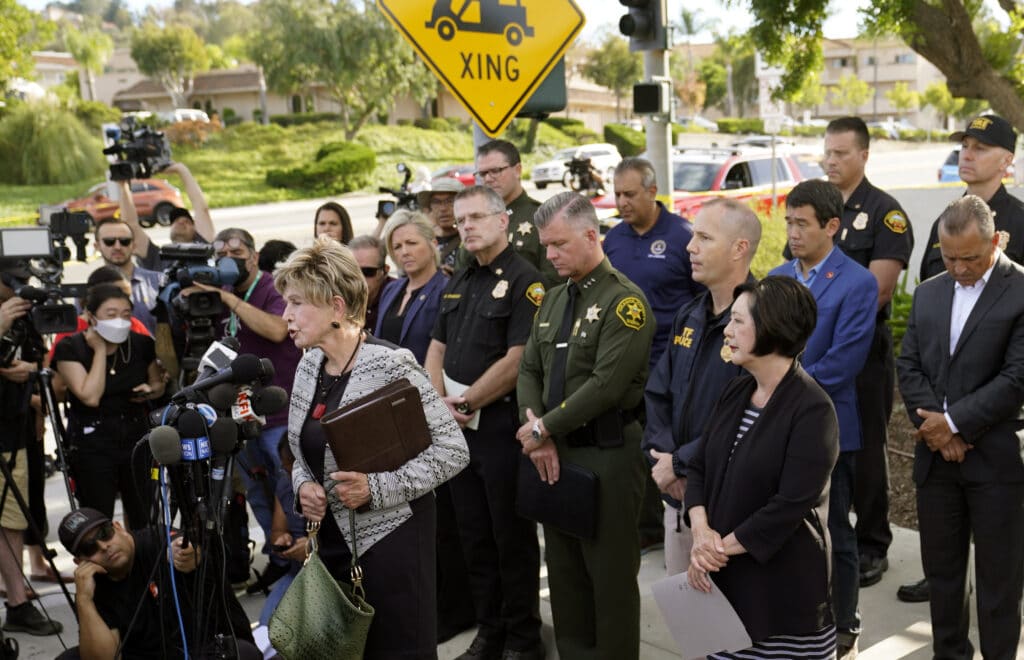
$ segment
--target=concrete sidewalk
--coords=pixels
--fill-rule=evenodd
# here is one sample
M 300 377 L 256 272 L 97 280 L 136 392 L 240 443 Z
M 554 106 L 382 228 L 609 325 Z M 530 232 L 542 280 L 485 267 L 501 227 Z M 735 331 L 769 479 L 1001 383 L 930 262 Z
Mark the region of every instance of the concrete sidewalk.
M 899 659 L 926 660 L 932 657 L 928 603 L 908 604 L 899 602 L 895 595 L 898 585 L 919 579 L 921 575 L 917 532 L 895 527 L 895 538 L 889 554 L 890 568 L 881 582 L 860 592 L 860 607 L 863 619 L 863 632 L 860 643 L 860 660 L 894 660 Z M 658 550 L 643 557 L 639 577 L 641 596 L 641 658 L 653 660 L 681 658 L 651 594 L 650 585 L 664 576 L 663 554 Z M 58 586 L 40 583 L 33 585 L 41 595 L 39 602 L 53 618 L 63 623 L 65 631 L 60 637 L 35 637 L 20 633 L 11 635 L 21 646 L 21 658 L 50 659 L 61 653 L 65 646 L 76 646 L 78 631 L 74 616 Z M 69 507 L 62 479 L 57 475 L 48 481 L 46 491 L 51 530 L 55 530 Z M 546 567 L 541 568 L 541 611 L 544 622 L 543 634 L 549 659 L 558 658 L 551 625 L 550 600 L 547 588 Z M 439 646 L 439 660 L 451 660 L 467 649 L 474 635 L 471 630 Z M 58 550 L 57 564 L 61 571 L 70 574 L 74 568 L 72 560 L 55 539 L 56 533 L 52 531 L 50 547 Z M 248 596 L 243 593 L 239 597 L 251 620 L 256 621 L 264 600 L 263 596 Z M 262 533 L 251 516 L 251 538 L 262 541 Z M 977 648 L 977 627 L 972 625 L 971 636 Z M 262 556 L 256 559 L 261 569 L 264 560 Z M 1024 658 L 1024 643 L 1017 656 Z

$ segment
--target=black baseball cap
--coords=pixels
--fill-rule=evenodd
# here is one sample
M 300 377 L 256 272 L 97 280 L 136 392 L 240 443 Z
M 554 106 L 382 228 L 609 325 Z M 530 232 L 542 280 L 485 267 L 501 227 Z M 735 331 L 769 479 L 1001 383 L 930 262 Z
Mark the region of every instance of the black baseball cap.
M 955 132 L 950 136 L 950 140 L 958 142 L 962 141 L 965 136 L 972 136 L 981 142 L 989 145 L 1001 147 L 1013 153 L 1015 149 L 1017 138 L 1017 134 L 1008 121 L 996 115 L 989 114 L 976 117 L 969 124 L 966 130 Z
M 68 513 L 61 521 L 58 533 L 59 539 L 66 549 L 74 556 L 78 556 L 78 548 L 85 535 L 90 531 L 110 521 L 109 517 L 95 509 L 84 507 Z
M 168 217 L 170 223 L 173 223 L 177 218 L 181 217 L 185 217 L 194 223 L 194 220 L 190 213 L 186 208 L 178 207 L 174 207 L 169 213 Z

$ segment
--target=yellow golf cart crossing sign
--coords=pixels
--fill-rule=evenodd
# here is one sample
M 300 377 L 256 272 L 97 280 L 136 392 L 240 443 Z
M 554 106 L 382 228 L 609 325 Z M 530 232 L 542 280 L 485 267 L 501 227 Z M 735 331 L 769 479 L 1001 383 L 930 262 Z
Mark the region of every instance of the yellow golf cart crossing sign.
M 558 62 L 584 25 L 584 16 L 573 0 L 376 0 L 380 9 L 488 135 L 494 137 L 503 131 Z

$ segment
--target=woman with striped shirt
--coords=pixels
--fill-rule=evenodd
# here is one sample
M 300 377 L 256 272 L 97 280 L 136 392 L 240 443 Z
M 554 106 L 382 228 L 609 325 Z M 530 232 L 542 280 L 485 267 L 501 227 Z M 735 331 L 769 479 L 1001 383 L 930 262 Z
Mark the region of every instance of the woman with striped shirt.
M 724 332 L 729 355 L 723 354 L 748 372 L 731 381 L 717 403 L 688 474 L 685 504 L 694 539 L 688 576 L 692 586 L 709 593 L 713 583 L 726 596 L 745 625 L 755 645 L 745 650 L 710 655 L 712 659 L 737 658 L 835 658 L 835 628 L 830 602 L 830 543 L 826 530 L 829 476 L 838 455 L 838 425 L 830 398 L 800 366 L 798 358 L 816 323 L 816 303 L 808 290 L 792 278 L 772 277 L 737 287 L 730 322 Z

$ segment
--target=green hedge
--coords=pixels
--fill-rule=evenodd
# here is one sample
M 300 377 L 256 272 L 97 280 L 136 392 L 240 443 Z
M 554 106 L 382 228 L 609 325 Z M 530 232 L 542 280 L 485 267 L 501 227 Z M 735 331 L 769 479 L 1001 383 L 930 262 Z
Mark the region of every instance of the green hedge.
M 336 194 L 359 189 L 370 184 L 376 163 L 376 154 L 366 146 L 353 143 L 327 143 L 320 148 L 314 162 L 291 169 L 274 169 L 267 172 L 266 181 L 269 186 L 281 188 L 299 188 L 312 191 Z
M 103 146 L 97 135 L 70 112 L 45 103 L 25 103 L 17 105 L 0 123 L 0 182 L 25 185 L 73 183 L 94 178 L 101 178 L 107 164 L 102 152 Z
M 763 119 L 759 118 L 723 118 L 717 121 L 719 133 L 729 134 L 742 134 L 747 133 L 762 134 L 765 132 Z
M 120 110 L 98 101 L 81 101 L 76 104 L 74 108 L 74 114 L 85 126 L 94 131 L 98 132 L 102 130 L 102 123 L 119 123 L 122 114 Z
M 582 120 L 566 117 L 549 117 L 543 120 L 544 122 L 553 127 L 564 132 L 566 127 L 577 126 L 581 127 L 584 125 Z
M 294 126 L 305 124 L 321 122 L 335 122 L 340 121 L 341 117 L 339 113 L 317 112 L 310 113 L 298 113 L 282 115 L 274 115 L 270 117 L 270 122 L 283 127 Z
M 570 125 L 565 126 L 560 129 L 563 133 L 575 139 L 581 144 L 586 144 L 600 141 L 601 135 L 594 131 L 582 125 Z
M 799 125 L 792 128 L 792 134 L 796 136 L 807 137 L 823 137 L 826 131 L 826 126 L 807 126 Z
M 639 155 L 646 147 L 646 142 L 645 133 L 634 130 L 624 125 L 611 123 L 604 126 L 604 141 L 615 146 L 623 157 L 630 157 Z

